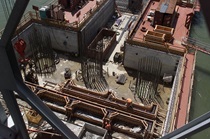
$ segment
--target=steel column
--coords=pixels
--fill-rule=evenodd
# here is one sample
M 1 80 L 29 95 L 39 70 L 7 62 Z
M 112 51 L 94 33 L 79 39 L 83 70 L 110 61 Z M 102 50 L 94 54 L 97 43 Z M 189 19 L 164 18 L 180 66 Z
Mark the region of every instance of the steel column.
M 11 129 L 0 123 L 0 138 L 3 139 L 15 139 L 16 137 L 16 133 Z
M 25 124 L 20 111 L 15 97 L 13 91 L 5 90 L 1 91 L 1 92 L 8 108 L 13 120 L 14 121 L 16 130 L 18 133 L 19 138 L 25 139 L 29 139 L 28 132 L 27 132 Z

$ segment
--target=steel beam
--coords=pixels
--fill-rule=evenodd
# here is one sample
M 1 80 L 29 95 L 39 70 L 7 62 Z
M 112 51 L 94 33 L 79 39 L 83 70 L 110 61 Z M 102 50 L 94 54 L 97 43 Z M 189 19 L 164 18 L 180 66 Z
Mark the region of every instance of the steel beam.
M 178 129 L 168 134 L 161 138 L 162 139 L 180 139 L 188 137 L 201 131 L 205 129 L 210 127 L 210 112 L 207 113 L 199 117 Z
M 1 39 L 0 44 L 3 44 L 3 46 L 0 46 L 5 48 L 8 47 L 9 42 L 11 42 L 11 40 L 17 27 L 28 4 L 29 0 L 16 0 L 16 1 L 13 8 L 8 20 L 2 36 Z
M 10 61 L 10 57 L 8 55 L 9 52 L 8 49 L 10 46 L 13 35 L 19 23 L 26 8 L 29 1 L 30 0 L 17 0 L 14 5 L 13 9 L 11 13 L 7 23 L 0 41 L 0 60 L 1 58 L 0 65 L 0 77 L 1 75 L 0 84 L 0 89 L 6 89 L 8 88 L 14 90 L 16 89 L 14 77 L 14 71 L 12 66 L 13 66 Z
M 0 73 L 1 78 L 0 81 L 0 90 L 6 90 L 15 91 L 26 101 L 41 115 L 56 129 L 62 134 L 64 138 L 73 139 L 77 139 L 76 135 L 57 117 L 55 115 L 34 93 L 27 88 L 23 82 L 19 69 L 15 55 L 11 42 L 11 40 L 16 29 L 26 8 L 28 4 L 29 0 L 17 0 L 14 6 L 7 23 L 4 32 L 0 41 Z M 8 103 L 14 101 L 13 95 L 12 97 L 11 94 L 6 94 L 9 92 L 5 92 L 6 96 L 7 101 Z M 17 111 L 19 110 L 15 110 L 16 112 L 11 112 L 12 115 L 15 116 Z M 17 107 L 13 107 L 12 109 L 18 109 Z M 22 121 L 20 120 L 20 122 L 24 122 Z M 20 118 L 19 116 L 17 119 Z M 25 123 L 20 123 L 23 124 Z
M 0 123 L 0 138 L 3 139 L 16 139 L 16 133 L 11 129 Z
M 0 102 L 0 123 L 6 125 L 7 121 L 7 118 L 6 113 L 1 101 Z M 0 94 L 1 96 L 1 92 Z M 1 99 L 1 98 L 0 97 L 0 99 Z
M 18 133 L 19 138 L 25 139 L 29 139 L 28 132 L 27 132 L 25 124 L 20 111 L 15 97 L 13 91 L 5 90 L 1 91 L 1 92 L 8 108 L 13 120 L 14 121 L 16 130 Z
M 58 118 L 37 96 L 21 81 L 20 82 L 17 78 L 16 81 L 18 89 L 18 94 L 31 106 L 43 117 L 45 118 L 45 120 L 61 133 L 63 136 L 64 137 L 68 139 L 78 139 L 78 137 L 59 119 Z

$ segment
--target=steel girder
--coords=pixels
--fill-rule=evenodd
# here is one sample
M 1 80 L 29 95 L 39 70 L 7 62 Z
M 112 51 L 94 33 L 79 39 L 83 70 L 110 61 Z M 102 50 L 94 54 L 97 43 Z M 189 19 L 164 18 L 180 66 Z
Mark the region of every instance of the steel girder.
M 15 91 L 28 103 L 49 123 L 62 134 L 64 138 L 73 139 L 77 139 L 77 136 L 60 120 L 58 118 L 33 92 L 26 87 L 22 79 L 17 62 L 14 51 L 12 47 L 11 40 L 16 29 L 26 8 L 28 4 L 29 0 L 17 0 L 15 3 L 12 11 L 9 18 L 2 36 L 0 42 L 0 78 L 0 91 L 3 93 L 6 103 L 12 105 L 8 107 L 12 116 L 12 117 L 17 116 L 18 117 L 14 120 L 16 128 L 21 135 L 19 135 L 25 139 L 28 138 L 28 134 L 18 107 L 14 106 L 17 105 L 16 99 L 14 97 L 13 91 Z M 20 119 L 19 121 L 17 120 Z

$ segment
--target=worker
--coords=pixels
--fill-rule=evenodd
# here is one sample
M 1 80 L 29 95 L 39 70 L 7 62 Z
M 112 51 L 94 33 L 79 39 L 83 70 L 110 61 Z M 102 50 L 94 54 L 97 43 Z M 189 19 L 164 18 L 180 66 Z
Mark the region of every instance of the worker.
M 132 103 L 132 99 L 128 98 L 126 100 L 126 104 L 128 109 L 133 109 Z
M 111 129 L 111 124 L 107 122 L 105 122 L 105 130 L 106 128 L 109 132 Z
M 107 135 L 108 138 L 106 139 L 110 139 L 112 137 L 111 134 L 111 126 L 110 122 L 107 122 L 106 120 L 105 125 L 105 129 L 107 130 L 108 136 Z

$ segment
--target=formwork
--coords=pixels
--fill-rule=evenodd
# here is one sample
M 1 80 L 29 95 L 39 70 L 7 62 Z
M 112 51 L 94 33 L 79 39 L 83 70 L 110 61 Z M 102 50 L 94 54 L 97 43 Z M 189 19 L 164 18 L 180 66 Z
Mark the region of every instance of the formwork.
M 107 132 L 108 131 L 104 129 L 91 124 L 85 123 L 83 127 L 81 132 L 79 134 L 79 139 L 92 138 L 97 138 L 106 139 Z
M 51 31 L 50 37 L 52 41 L 53 49 L 60 50 L 58 51 L 68 52 L 76 56 L 83 55 L 84 48 L 88 46 L 97 34 L 99 30 L 103 27 L 114 13 L 114 0 L 103 0 L 99 1 L 93 0 L 95 1 L 87 1 L 91 4 L 87 4 L 79 10 L 77 10 L 77 13 L 72 13 L 68 10 L 64 12 L 63 11 L 59 8 L 52 12 L 54 16 L 51 18 L 42 19 L 38 13 L 34 12 L 27 12 L 23 17 L 18 26 L 14 35 L 13 43 L 19 38 L 24 39 L 28 45 L 28 32 L 32 30 L 31 26 L 38 26 L 42 30 Z M 27 47 L 26 55 L 28 56 L 30 51 Z M 58 7 L 57 3 L 53 3 L 54 7 Z M 77 17 L 78 13 L 81 13 L 80 18 Z M 0 37 L 1 35 L 3 31 L 0 31 Z M 49 7 L 53 7 L 50 4 Z M 63 16 L 64 18 L 66 20 L 63 20 Z M 72 15 L 74 16 L 69 16 Z
M 162 133 L 163 125 L 165 116 L 162 113 L 158 105 L 153 103 L 149 106 L 145 106 L 134 103 L 133 102 L 132 109 L 128 108 L 126 100 L 119 99 L 114 96 L 113 92 L 108 91 L 104 91 L 104 93 L 100 93 L 90 90 L 76 86 L 72 80 L 68 80 L 65 85 L 62 86 L 60 91 L 51 90 L 37 85 L 33 85 L 32 83 L 26 83 L 29 87 L 34 86 L 36 89 L 33 91 L 36 92 L 37 96 L 41 98 L 46 105 L 53 110 L 63 114 L 72 119 L 78 119 L 95 125 L 106 129 L 107 122 L 109 122 L 111 126 L 111 131 L 123 133 L 131 137 L 138 138 L 145 138 L 143 139 L 152 138 L 158 138 Z
M 158 25 L 156 25 L 154 29 L 155 32 L 157 32 L 165 34 L 165 39 L 166 41 L 170 41 L 172 38 L 174 32 L 174 28 L 164 26 Z
M 164 44 L 165 40 L 165 34 L 157 32 L 151 31 L 147 31 L 145 34 L 143 40 L 144 38 L 144 42 L 145 41 L 151 42 L 159 44 Z
M 184 55 L 186 52 L 186 48 L 182 48 L 178 47 L 168 46 L 164 44 L 160 44 L 152 42 L 145 41 L 141 42 L 137 40 L 133 39 L 134 40 L 127 40 L 127 44 L 128 43 L 132 45 L 135 45 L 140 47 L 144 47 L 152 49 L 161 51 L 174 54 L 181 56 L 185 56 Z
M 104 58 L 107 54 L 111 48 L 112 47 L 113 47 L 116 42 L 116 32 L 114 31 L 103 28 L 97 35 L 95 38 L 87 48 L 88 50 L 87 57 L 91 58 L 95 58 L 98 53 L 100 53 L 100 48 L 98 47 L 103 47 L 102 50 L 102 58 Z

